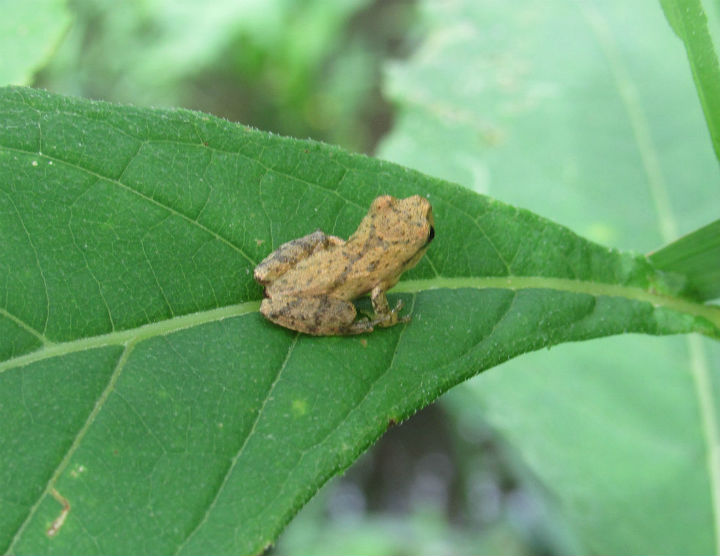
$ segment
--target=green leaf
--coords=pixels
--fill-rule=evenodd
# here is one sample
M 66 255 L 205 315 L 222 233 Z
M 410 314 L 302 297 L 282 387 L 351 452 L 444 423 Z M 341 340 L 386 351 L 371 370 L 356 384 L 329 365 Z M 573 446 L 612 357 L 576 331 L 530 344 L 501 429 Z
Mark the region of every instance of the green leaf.
M 720 15 L 716 2 L 705 0 L 659 0 L 666 16 L 673 29 L 685 45 L 689 62 L 715 150 L 716 155 L 720 160 L 720 66 L 718 62 L 718 41 L 720 41 Z
M 379 151 L 380 156 L 460 183 L 552 218 L 581 234 L 618 247 L 648 251 L 717 219 L 720 174 L 682 44 L 669 28 L 658 3 L 653 0 L 566 3 L 528 0 L 519 7 L 505 2 L 464 0 L 450 3 L 421 2 L 423 39 L 412 57 L 389 66 L 386 92 L 397 106 L 396 126 Z M 720 345 L 695 337 L 651 339 L 628 335 L 578 344 L 569 344 L 517 358 L 454 389 L 442 402 L 465 424 L 485 419 L 533 477 L 583 549 L 573 551 L 604 554 L 716 553 L 720 544 L 720 464 L 715 456 L 718 440 Z
M 30 83 L 34 72 L 44 64 L 69 26 L 70 18 L 64 0 L 44 0 L 29 2 L 17 2 L 10 0 L 0 0 L 0 52 L 0 85 L 22 85 Z
M 3 494 L 0 546 L 10 553 L 244 553 L 261 551 L 325 481 L 352 463 L 391 423 L 400 421 L 468 377 L 519 354 L 559 343 L 627 332 L 669 334 L 696 331 L 720 337 L 720 309 L 656 292 L 663 279 L 644 258 L 601 247 L 537 216 L 398 166 L 308 141 L 281 138 L 197 113 L 122 107 L 10 87 L 0 91 L 0 266 L 3 286 L 0 313 L 0 406 L 6 421 L 1 433 L 0 490 Z M 420 192 L 433 202 L 438 234 L 429 253 L 395 289 L 413 315 L 411 323 L 360 337 L 307 338 L 266 322 L 257 312 L 262 289 L 251 280 L 254 264 L 283 242 L 318 228 L 344 237 L 351 233 L 374 197 L 385 192 L 401 197 Z
M 651 262 L 659 269 L 679 274 L 678 279 L 681 283 L 681 287 L 690 295 L 699 300 L 708 300 L 720 297 L 720 219 L 683 237 L 653 253 L 649 257 Z

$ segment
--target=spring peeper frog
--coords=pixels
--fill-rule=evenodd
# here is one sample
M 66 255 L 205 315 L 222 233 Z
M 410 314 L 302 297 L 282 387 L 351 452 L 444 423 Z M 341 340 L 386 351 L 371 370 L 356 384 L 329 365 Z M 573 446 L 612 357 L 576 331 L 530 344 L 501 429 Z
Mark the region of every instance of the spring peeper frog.
M 397 283 L 402 273 L 418 263 L 434 237 L 434 226 L 431 205 L 425 198 L 416 195 L 405 199 L 397 199 L 387 195 L 376 198 L 354 234 L 347 240 L 327 235 L 320 230 L 282 245 L 268 256 L 255 268 L 254 279 L 266 288 L 260 311 L 269 320 L 279 325 L 311 335 L 341 335 L 371 332 L 375 326 L 387 327 L 409 321 L 409 317 L 399 317 L 402 301 L 393 310 L 389 306 L 385 292 Z M 351 301 L 369 292 L 374 313 L 370 318 L 356 319 L 356 309 Z

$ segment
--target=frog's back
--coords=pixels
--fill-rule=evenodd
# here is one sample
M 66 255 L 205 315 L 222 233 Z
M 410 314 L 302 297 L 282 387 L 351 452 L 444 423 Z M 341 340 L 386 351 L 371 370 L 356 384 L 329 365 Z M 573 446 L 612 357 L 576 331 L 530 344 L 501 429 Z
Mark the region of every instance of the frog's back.
M 309 296 L 329 295 L 348 279 L 348 274 L 352 269 L 352 259 L 345 251 L 342 246 L 333 246 L 327 249 L 320 251 L 301 261 L 267 287 L 267 294 L 272 295 L 296 295 Z
M 326 295 L 347 300 L 352 300 L 370 291 L 377 281 L 378 275 L 367 268 L 375 266 L 366 260 L 374 257 L 372 252 L 356 252 L 343 246 L 335 246 L 329 249 L 317 253 L 301 261 L 292 269 L 268 287 L 267 292 L 270 296 L 277 295 L 300 295 L 307 297 Z

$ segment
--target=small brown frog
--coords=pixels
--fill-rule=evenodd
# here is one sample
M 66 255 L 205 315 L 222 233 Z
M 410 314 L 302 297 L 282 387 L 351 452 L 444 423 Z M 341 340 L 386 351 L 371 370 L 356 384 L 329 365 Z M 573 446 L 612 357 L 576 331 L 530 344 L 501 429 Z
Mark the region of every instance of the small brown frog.
M 260 311 L 268 320 L 285 327 L 312 335 L 344 335 L 371 332 L 375 326 L 387 327 L 410 320 L 410 316 L 400 317 L 401 301 L 391 310 L 385 292 L 397 283 L 402 273 L 416 265 L 434 238 L 434 225 L 431 205 L 425 198 L 416 195 L 405 199 L 397 199 L 387 195 L 376 198 L 354 234 L 346 241 L 334 236 L 328 236 L 320 230 L 282 245 L 268 256 L 255 268 L 254 279 L 266 288 Z M 351 301 L 369 292 L 375 315 L 356 321 L 356 309 Z

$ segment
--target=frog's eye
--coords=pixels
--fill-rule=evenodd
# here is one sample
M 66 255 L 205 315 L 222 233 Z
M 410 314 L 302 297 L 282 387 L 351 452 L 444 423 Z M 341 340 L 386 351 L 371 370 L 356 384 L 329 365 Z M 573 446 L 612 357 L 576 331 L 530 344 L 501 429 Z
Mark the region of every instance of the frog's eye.
M 427 241 L 427 243 L 429 243 L 433 240 L 435 235 L 434 228 L 433 226 L 430 226 L 430 229 Z

